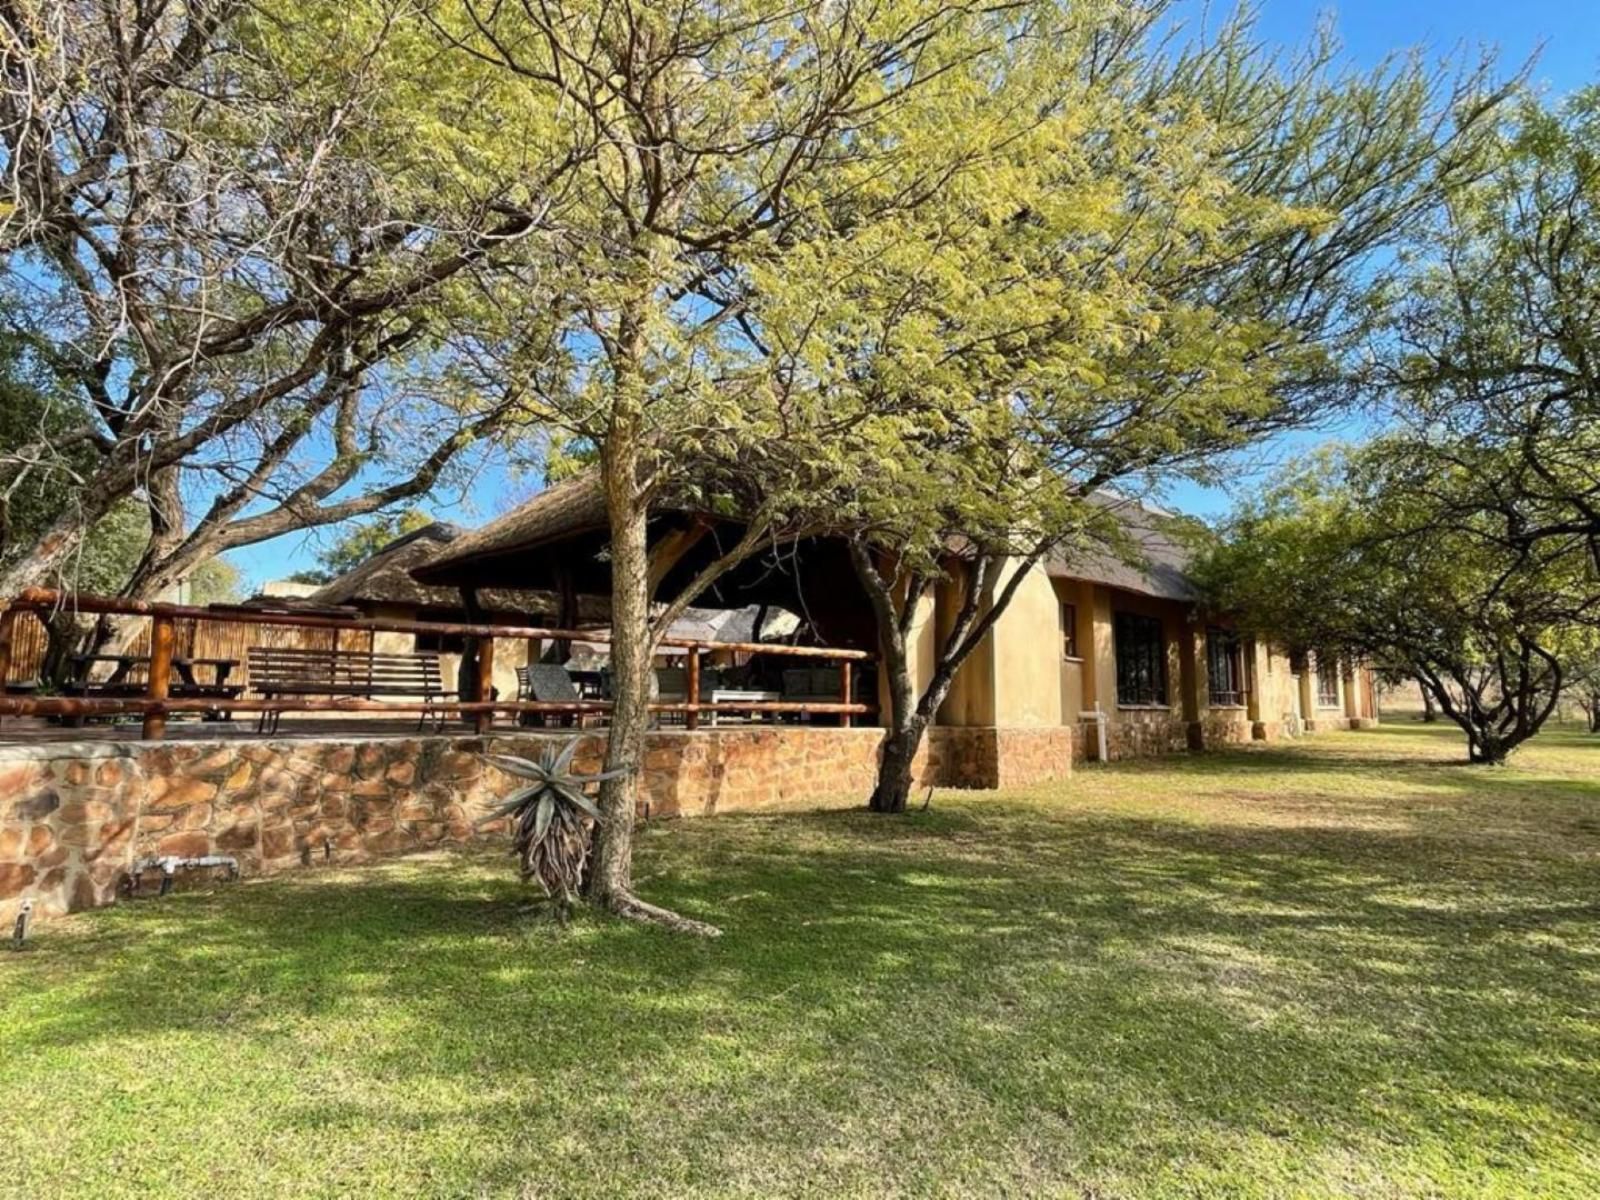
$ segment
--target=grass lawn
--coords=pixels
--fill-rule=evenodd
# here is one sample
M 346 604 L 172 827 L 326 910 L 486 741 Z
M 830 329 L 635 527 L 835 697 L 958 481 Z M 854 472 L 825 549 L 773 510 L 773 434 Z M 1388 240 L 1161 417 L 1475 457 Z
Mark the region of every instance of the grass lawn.
M 1600 1196 L 1600 738 L 1548 733 L 1505 770 L 1467 767 L 1453 731 L 1406 725 L 1278 747 L 1082 770 L 1070 783 L 995 796 L 938 793 L 931 811 L 893 820 L 843 812 L 654 823 L 643 832 L 638 864 L 646 896 L 725 926 L 715 943 L 590 918 L 563 931 L 527 917 L 509 858 L 483 850 L 224 886 L 48 922 L 30 952 L 0 956 L 0 1194 L 32 1197 L 141 1195 L 910 1196 Z

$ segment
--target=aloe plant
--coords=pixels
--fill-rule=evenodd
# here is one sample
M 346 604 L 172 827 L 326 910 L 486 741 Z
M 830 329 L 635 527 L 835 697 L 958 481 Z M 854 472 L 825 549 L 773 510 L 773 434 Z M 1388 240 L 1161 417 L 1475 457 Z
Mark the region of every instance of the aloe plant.
M 584 791 L 586 785 L 617 776 L 620 770 L 581 776 L 570 769 L 579 741 L 573 738 L 560 747 L 545 746 L 537 760 L 507 755 L 486 755 L 486 760 L 508 774 L 530 782 L 509 796 L 484 818 L 486 822 L 509 816 L 512 822 L 513 852 L 518 856 L 522 879 L 537 881 L 544 893 L 565 911 L 578 897 L 588 863 L 593 827 L 601 822 L 601 814 Z

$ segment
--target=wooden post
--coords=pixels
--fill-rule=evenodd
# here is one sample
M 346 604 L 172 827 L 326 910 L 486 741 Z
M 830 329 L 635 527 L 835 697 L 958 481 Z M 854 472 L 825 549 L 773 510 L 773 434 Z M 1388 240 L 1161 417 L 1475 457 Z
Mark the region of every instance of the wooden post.
M 699 713 L 693 706 L 700 704 L 700 653 L 698 648 L 690 648 L 687 658 L 687 701 L 691 707 L 686 715 L 685 724 L 686 729 L 692 731 L 699 727 Z
M 0 613 L 0 700 L 7 695 L 12 654 L 12 646 L 17 610 L 8 609 Z
M 562 630 L 573 630 L 578 622 L 578 603 L 575 585 L 570 569 L 558 564 L 555 568 L 555 578 L 558 600 L 557 627 Z M 558 665 L 563 665 L 571 658 L 572 644 L 569 639 L 553 639 L 548 650 L 548 661 Z
M 476 694 L 475 699 L 480 702 L 491 702 L 493 698 L 493 678 L 495 639 L 491 637 L 482 637 L 477 641 Z M 486 710 L 475 715 L 475 724 L 476 732 L 481 735 L 490 732 L 493 722 L 493 713 Z
M 0 614 L 0 695 L 4 695 L 9 679 L 15 623 L 19 612 L 14 609 L 8 609 Z
M 173 654 L 174 624 L 171 617 L 157 616 L 152 619 L 147 698 L 153 701 L 163 701 L 168 698 Z M 164 714 L 147 712 L 144 718 L 142 737 L 147 740 L 161 740 L 165 735 L 166 719 Z
M 842 660 L 840 668 L 841 702 L 845 704 L 852 703 L 852 663 L 848 660 Z M 843 712 L 841 716 L 841 726 L 847 728 L 852 726 L 852 715 L 848 712 Z

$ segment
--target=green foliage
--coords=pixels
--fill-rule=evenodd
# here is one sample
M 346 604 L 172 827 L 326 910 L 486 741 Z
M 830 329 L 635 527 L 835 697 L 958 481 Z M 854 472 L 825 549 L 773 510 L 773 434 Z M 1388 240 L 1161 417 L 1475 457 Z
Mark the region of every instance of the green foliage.
M 1600 611 L 1600 396 L 1593 367 L 1600 346 L 1600 90 L 1590 88 L 1551 112 L 1526 99 L 1515 112 L 1481 177 L 1453 193 L 1434 221 L 1422 222 L 1386 287 L 1396 293 L 1374 342 L 1379 354 L 1363 380 L 1392 402 L 1395 421 L 1386 436 L 1340 461 L 1303 472 L 1233 521 L 1230 544 L 1210 564 L 1219 594 L 1261 628 L 1307 645 L 1345 646 L 1419 677 L 1443 710 L 1467 730 L 1476 755 L 1495 762 L 1546 719 L 1576 666 L 1593 654 Z
M 1600 378 L 1593 365 L 1600 360 L 1600 88 L 1591 86 L 1552 110 L 1526 99 L 1508 125 L 1493 172 L 1458 195 L 1439 221 L 1421 228 L 1397 282 L 1405 296 L 1371 373 L 1371 384 L 1394 402 L 1419 474 L 1439 472 L 1461 479 L 1452 502 L 1465 519 L 1483 509 L 1498 509 L 1523 543 L 1582 535 L 1600 568 Z
M 285 0 L 225 3 L 28 5 L 7 20 L 14 69 L 0 81 L 0 99 L 30 114 L 1 128 L 0 297 L 6 327 L 36 350 L 34 366 L 72 419 L 62 428 L 38 428 L 0 454 L 0 491 L 47 459 L 58 501 L 48 526 L 16 539 L 11 562 L 0 561 L 0 590 L 57 577 L 89 527 L 120 501 L 160 492 L 159 535 L 131 590 L 158 593 L 224 550 L 389 509 L 466 477 L 496 439 L 521 420 L 521 394 L 535 368 L 486 363 L 469 340 L 454 341 L 453 319 L 481 304 L 482 288 L 457 277 L 533 227 L 535 214 L 517 209 L 519 191 L 453 154 L 447 139 L 456 109 L 496 101 L 482 74 L 441 72 L 426 5 L 363 0 L 340 6 Z M 530 312 L 513 340 L 537 344 L 549 325 Z
M 758 272 L 761 328 L 818 382 L 831 436 L 822 461 L 848 474 L 850 515 L 902 558 L 935 570 L 952 535 L 1022 553 L 1047 540 L 1099 535 L 1105 513 L 1089 496 L 1112 482 L 1131 492 L 1174 474 L 1214 480 L 1232 451 L 1270 432 L 1329 415 L 1351 395 L 1347 377 L 1377 320 L 1390 251 L 1477 166 L 1495 130 L 1488 117 L 1499 95 L 1477 71 L 1444 88 L 1422 64 L 1402 62 L 1367 76 L 1340 74 L 1324 41 L 1289 62 L 1264 52 L 1247 15 L 1173 60 L 1149 44 L 1137 19 L 1159 10 L 1075 8 L 1041 16 L 1039 41 L 1024 37 L 984 64 L 985 81 L 963 97 L 957 121 L 937 106 L 911 109 L 900 129 L 945 183 L 916 210 L 867 219 L 844 205 L 832 210 L 829 233 Z M 1107 61 L 1105 44 L 1116 14 L 1133 22 Z
M 8 566 L 28 554 L 37 538 L 44 533 L 65 508 L 73 504 L 80 482 L 77 476 L 92 465 L 92 455 L 84 448 L 59 457 L 32 449 L 79 427 L 85 416 L 80 406 L 64 396 L 30 351 L 26 339 L 3 333 L 0 337 L 0 461 L 10 478 L 0 516 L 0 567 Z
M 317 568 L 300 571 L 289 577 L 292 581 L 311 584 L 324 585 L 361 564 L 393 540 L 433 523 L 433 517 L 421 508 L 412 507 L 352 525 L 330 545 L 316 553 Z
M 1593 641 L 1600 619 L 1600 587 L 1580 534 L 1523 543 L 1517 513 L 1470 506 L 1482 480 L 1464 467 L 1441 472 L 1435 460 L 1418 461 L 1413 440 L 1402 433 L 1300 468 L 1233 516 L 1196 572 L 1217 607 L 1234 611 L 1245 629 L 1295 646 L 1364 658 L 1418 678 L 1446 713 L 1466 730 L 1474 759 L 1496 762 L 1537 731 L 1554 707 L 1563 686 L 1563 660 Z
M 244 581 L 242 573 L 236 565 L 225 558 L 212 558 L 199 565 L 188 577 L 188 595 L 190 604 L 201 605 L 236 602 L 244 598 Z

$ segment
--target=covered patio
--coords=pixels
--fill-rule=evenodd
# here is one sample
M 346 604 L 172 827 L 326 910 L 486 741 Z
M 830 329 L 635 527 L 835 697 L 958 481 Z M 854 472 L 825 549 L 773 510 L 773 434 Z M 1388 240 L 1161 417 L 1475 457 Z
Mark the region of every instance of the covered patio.
M 163 604 L 35 589 L 15 598 L 0 615 L 1 741 L 164 740 L 170 731 L 205 740 L 284 735 L 305 737 L 352 727 L 365 736 L 412 736 L 423 731 L 485 734 L 507 726 L 604 727 L 610 699 L 572 686 L 564 659 L 573 643 L 606 644 L 606 630 L 380 618 L 334 611 Z M 874 708 L 851 698 L 856 667 L 871 657 L 857 648 L 668 637 L 659 650 L 680 664 L 681 691 L 664 690 L 652 707 L 658 721 L 694 730 L 707 723 L 827 719 L 846 726 Z M 37 625 L 61 609 L 144 622 L 144 630 L 121 650 L 86 657 L 85 673 L 59 695 L 18 669 L 25 620 Z M 781 664 L 785 677 L 806 676 L 804 695 L 700 687 L 718 669 L 702 663 L 739 654 Z M 435 646 L 460 645 L 462 666 L 455 680 L 445 678 Z M 567 691 L 553 697 L 538 686 L 552 668 L 567 680 Z M 814 691 L 821 670 L 838 682 L 835 695 Z M 496 686 L 506 675 L 496 662 L 513 662 L 510 688 Z M 222 643 L 230 653 L 196 653 Z M 546 662 L 546 646 L 561 658 Z

